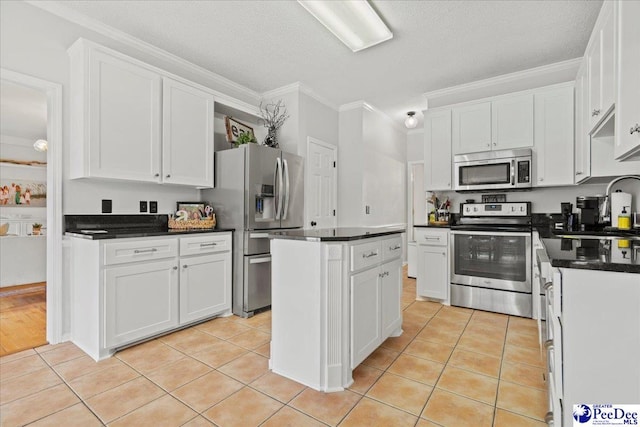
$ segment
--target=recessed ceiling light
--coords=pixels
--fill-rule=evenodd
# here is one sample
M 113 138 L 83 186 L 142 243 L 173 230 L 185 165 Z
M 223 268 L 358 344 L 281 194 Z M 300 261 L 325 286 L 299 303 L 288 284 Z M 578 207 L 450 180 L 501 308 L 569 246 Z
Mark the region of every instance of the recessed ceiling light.
M 354 52 L 362 50 L 392 38 L 393 34 L 366 0 L 339 1 L 335 0 L 297 0 L 300 4 L 330 31 Z

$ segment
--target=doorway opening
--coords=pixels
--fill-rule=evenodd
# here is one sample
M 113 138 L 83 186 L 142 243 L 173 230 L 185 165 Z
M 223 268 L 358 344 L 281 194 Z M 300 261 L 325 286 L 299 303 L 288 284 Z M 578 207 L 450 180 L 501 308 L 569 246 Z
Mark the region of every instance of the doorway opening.
M 0 337 L 0 355 L 10 354 L 49 343 L 54 344 L 61 341 L 61 273 L 62 269 L 61 202 L 61 143 L 62 129 L 61 112 L 62 102 L 60 85 L 1 68 L 0 91 Z
M 307 137 L 307 152 L 305 186 L 305 221 L 304 228 L 337 228 L 337 147 L 312 137 Z

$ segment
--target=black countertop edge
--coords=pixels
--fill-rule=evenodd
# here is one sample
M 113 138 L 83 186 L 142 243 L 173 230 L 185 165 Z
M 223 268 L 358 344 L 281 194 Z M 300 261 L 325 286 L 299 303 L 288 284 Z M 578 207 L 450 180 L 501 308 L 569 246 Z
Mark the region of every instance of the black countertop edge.
M 414 224 L 413 227 L 422 228 L 443 228 L 448 229 L 452 226 L 449 224 L 444 225 L 428 224 Z
M 214 229 L 170 229 L 148 230 L 140 230 L 138 231 L 128 230 L 124 232 L 113 232 L 90 234 L 84 233 L 79 230 L 70 230 L 64 233 L 67 236 L 91 240 L 103 240 L 129 238 L 157 237 L 162 236 L 187 235 L 195 235 L 211 233 L 234 232 L 235 229 L 216 228 Z
M 551 264 L 553 267 L 592 270 L 605 271 L 640 274 L 640 264 L 629 264 L 609 263 L 589 261 L 570 260 L 558 259 L 551 259 Z
M 406 231 L 406 227 L 380 227 L 376 228 L 354 227 L 342 227 L 340 228 L 314 229 L 303 229 L 280 231 L 269 233 L 269 238 L 274 239 L 299 240 L 318 242 L 332 241 L 336 242 L 343 241 L 351 241 L 402 233 Z

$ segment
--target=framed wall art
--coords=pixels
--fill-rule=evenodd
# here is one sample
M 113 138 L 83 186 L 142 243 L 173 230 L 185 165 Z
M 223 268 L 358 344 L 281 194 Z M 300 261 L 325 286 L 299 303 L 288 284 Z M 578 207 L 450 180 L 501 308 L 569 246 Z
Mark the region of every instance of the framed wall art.
M 224 117 L 226 132 L 226 138 L 229 143 L 235 143 L 237 139 L 241 134 L 246 133 L 254 134 L 253 128 L 243 123 L 238 121 L 232 117 L 228 116 Z

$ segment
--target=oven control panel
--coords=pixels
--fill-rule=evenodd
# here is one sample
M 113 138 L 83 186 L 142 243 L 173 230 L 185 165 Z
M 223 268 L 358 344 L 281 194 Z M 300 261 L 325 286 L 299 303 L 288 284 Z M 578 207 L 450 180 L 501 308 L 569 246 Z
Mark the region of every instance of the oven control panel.
M 507 216 L 530 216 L 530 202 L 507 202 L 505 203 L 465 203 L 461 204 L 461 216 L 500 216 L 502 217 Z

